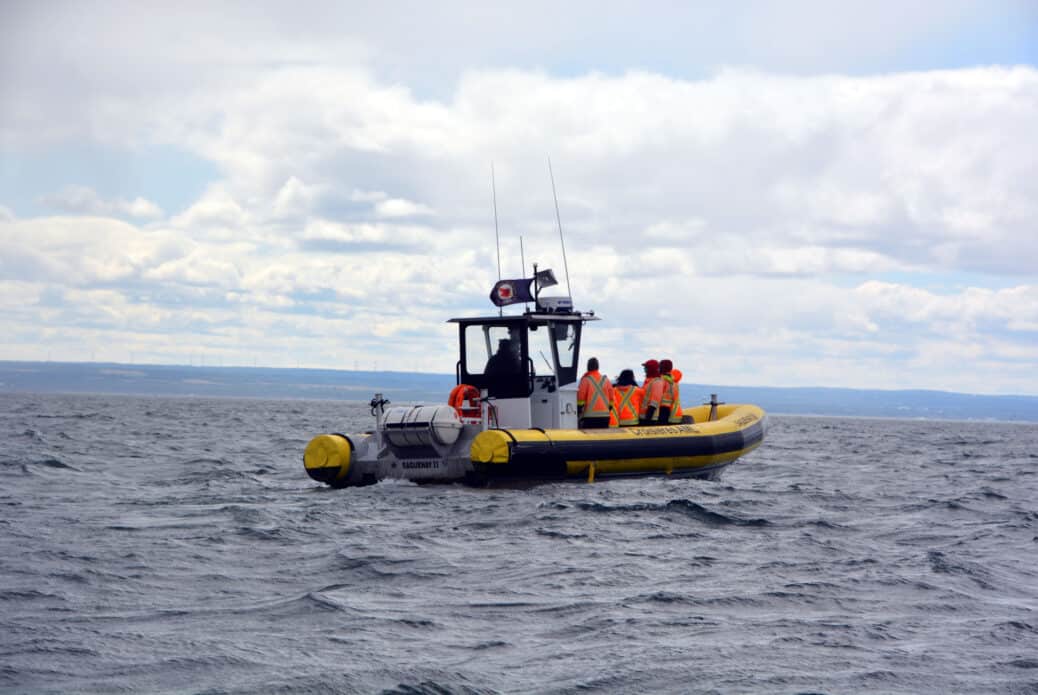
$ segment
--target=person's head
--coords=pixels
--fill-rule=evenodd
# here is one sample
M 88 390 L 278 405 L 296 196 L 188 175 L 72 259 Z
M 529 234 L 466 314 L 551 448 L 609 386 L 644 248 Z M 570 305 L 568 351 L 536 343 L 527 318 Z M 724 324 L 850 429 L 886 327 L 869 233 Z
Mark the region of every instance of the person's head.
M 660 375 L 659 364 L 657 360 L 651 359 L 642 364 L 647 377 L 657 377 Z
M 596 357 L 590 357 L 587 362 L 587 371 L 591 372 L 592 371 L 597 371 L 599 368 L 599 363 Z
M 671 360 L 667 359 L 662 359 L 659 364 L 660 374 L 670 374 L 673 368 L 673 364 Z
M 498 352 L 503 353 L 508 353 L 512 351 L 512 341 L 507 338 L 501 338 L 499 342 Z
M 629 369 L 623 369 L 621 372 L 616 382 L 615 386 L 633 386 L 637 385 L 635 379 L 633 370 Z

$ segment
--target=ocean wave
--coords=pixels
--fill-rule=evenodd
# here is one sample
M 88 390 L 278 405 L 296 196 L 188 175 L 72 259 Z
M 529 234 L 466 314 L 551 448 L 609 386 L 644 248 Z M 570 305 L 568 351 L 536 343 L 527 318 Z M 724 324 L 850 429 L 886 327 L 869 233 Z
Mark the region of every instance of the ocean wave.
M 662 503 L 647 503 L 612 505 L 599 502 L 579 502 L 578 506 L 583 510 L 601 513 L 658 512 L 667 514 L 676 513 L 696 520 L 710 526 L 766 526 L 770 524 L 768 520 L 761 518 L 742 518 L 738 516 L 725 514 L 709 509 L 697 503 L 687 499 L 675 499 Z
M 37 459 L 21 462 L 23 472 L 30 473 L 42 469 L 50 469 L 65 470 L 77 472 L 82 472 L 81 469 L 56 457 L 44 457 L 46 458 Z
M 12 426 L 0 433 L 4 475 L 0 493 L 0 691 L 208 693 L 489 692 L 1026 692 L 1035 680 L 1038 628 L 1029 611 L 1038 599 L 1031 549 L 1038 529 L 1035 427 L 797 418 L 773 429 L 763 447 L 727 470 L 721 483 L 670 478 L 624 479 L 480 489 L 394 482 L 337 491 L 311 484 L 299 463 L 306 430 L 329 420 L 346 431 L 371 425 L 367 406 L 310 402 L 12 396 L 0 405 Z

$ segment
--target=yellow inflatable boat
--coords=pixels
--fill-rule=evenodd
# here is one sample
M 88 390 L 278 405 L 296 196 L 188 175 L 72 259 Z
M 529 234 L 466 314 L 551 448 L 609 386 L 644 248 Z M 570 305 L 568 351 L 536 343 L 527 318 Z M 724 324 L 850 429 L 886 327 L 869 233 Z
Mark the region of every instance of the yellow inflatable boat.
M 577 388 L 581 333 L 586 322 L 597 320 L 593 313 L 577 313 L 567 297 L 538 298 L 534 292 L 535 309 L 519 315 L 450 319 L 459 326 L 459 359 L 456 366 L 456 387 L 445 404 L 392 407 L 379 393 L 369 402 L 375 425 L 371 431 L 357 434 L 323 434 L 312 438 L 304 453 L 304 466 L 310 478 L 335 487 L 368 484 L 394 478 L 425 482 L 464 482 L 487 485 L 496 481 L 580 479 L 589 481 L 618 476 L 669 475 L 715 479 L 723 468 L 762 444 L 767 428 L 767 415 L 758 406 L 713 403 L 683 409 L 689 424 L 584 430 L 577 427 Z
M 486 479 L 523 478 L 585 478 L 592 482 L 596 477 L 633 476 L 656 474 L 714 478 L 722 468 L 762 444 L 767 418 L 759 407 L 752 405 L 719 405 L 713 409 L 716 420 L 708 420 L 712 410 L 709 404 L 685 410 L 698 423 L 648 427 L 629 427 L 591 430 L 491 429 L 477 435 L 471 445 L 471 459 L 475 469 Z

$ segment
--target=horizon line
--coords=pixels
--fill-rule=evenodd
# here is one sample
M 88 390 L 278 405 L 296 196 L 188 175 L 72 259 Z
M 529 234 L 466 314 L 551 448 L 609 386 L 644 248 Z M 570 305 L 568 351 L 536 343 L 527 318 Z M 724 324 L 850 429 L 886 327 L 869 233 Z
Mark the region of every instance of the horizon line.
M 212 365 L 184 363 L 119 362 L 80 360 L 32 360 L 0 359 L 0 364 L 65 365 L 86 365 L 134 368 L 238 369 L 258 369 L 282 371 L 320 371 L 362 374 L 414 374 L 432 376 L 454 377 L 452 373 L 396 370 L 392 369 L 372 369 L 368 370 L 341 368 L 296 366 L 292 367 L 279 367 L 263 365 Z M 1038 394 L 1014 393 L 980 393 L 921 387 L 893 389 L 811 385 L 806 386 L 743 385 L 688 381 L 688 385 L 713 386 L 721 388 L 746 389 L 795 390 L 817 390 L 890 393 L 925 392 L 981 397 L 1038 399 Z

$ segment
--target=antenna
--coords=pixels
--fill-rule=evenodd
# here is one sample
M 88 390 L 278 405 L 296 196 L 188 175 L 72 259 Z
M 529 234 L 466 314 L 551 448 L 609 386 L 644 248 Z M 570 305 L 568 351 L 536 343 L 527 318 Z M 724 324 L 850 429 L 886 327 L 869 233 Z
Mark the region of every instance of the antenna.
M 491 169 L 492 197 L 494 214 L 496 246 L 497 250 L 497 258 L 498 280 L 501 281 L 500 241 L 499 236 L 498 215 L 496 199 L 496 186 L 494 168 L 494 166 L 492 162 Z
M 491 166 L 492 198 L 493 202 L 497 259 L 498 281 L 501 282 L 501 269 L 500 246 L 497 205 L 496 202 L 496 186 L 494 166 L 492 161 Z M 503 316 L 503 308 L 499 307 L 499 316 Z
M 523 238 L 521 234 L 519 237 L 520 244 L 522 273 L 521 277 L 526 278 L 525 265 L 525 255 L 524 251 Z M 524 303 L 524 309 L 528 311 L 528 303 Z
M 572 294 L 570 286 L 570 281 L 568 271 L 568 266 L 565 248 L 563 233 L 555 184 L 551 165 L 550 156 L 548 160 L 549 173 L 551 180 L 554 201 L 557 221 L 560 236 L 560 240 L 564 263 L 564 268 L 566 277 L 567 293 L 572 301 Z

